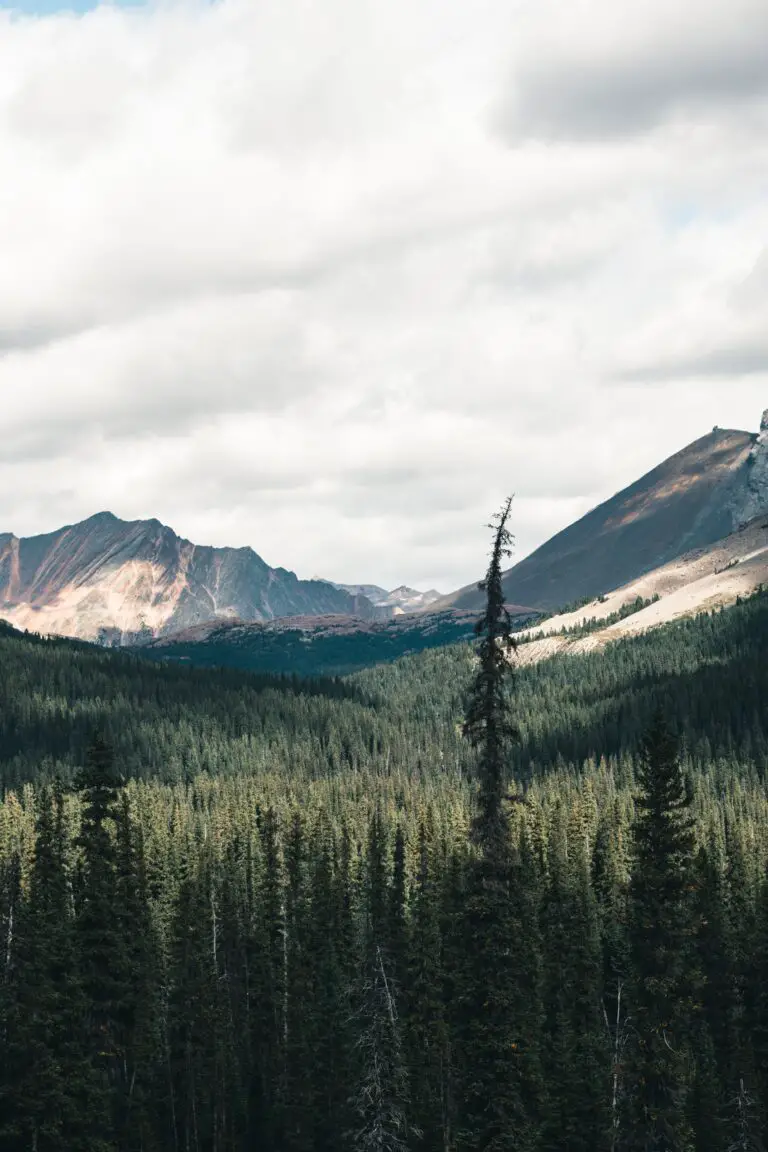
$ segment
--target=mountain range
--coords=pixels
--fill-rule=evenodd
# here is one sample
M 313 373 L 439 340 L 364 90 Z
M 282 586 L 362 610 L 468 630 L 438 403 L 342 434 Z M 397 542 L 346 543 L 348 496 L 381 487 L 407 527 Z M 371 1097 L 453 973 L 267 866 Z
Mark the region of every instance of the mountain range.
M 270 567 L 252 548 L 217 548 L 195 545 L 156 520 L 125 522 L 107 511 L 51 533 L 23 539 L 10 534 L 0 535 L 0 616 L 19 628 L 111 643 L 132 643 L 217 619 L 269 620 L 279 617 L 333 613 L 368 619 L 383 615 L 366 597 L 349 592 L 323 580 L 301 580 L 290 570 Z
M 243 650 L 261 649 L 287 630 L 274 622 L 289 620 L 291 637 L 321 635 L 326 643 L 359 631 L 366 649 L 377 644 L 393 653 L 434 644 L 435 635 L 458 638 L 467 634 L 484 598 L 475 583 L 446 596 L 402 586 L 390 591 L 375 584 L 339 584 L 326 579 L 301 580 L 290 570 L 270 567 L 252 548 L 217 548 L 192 544 L 155 519 L 127 522 L 106 511 L 48 534 L 25 538 L 0 533 L 0 617 L 19 628 L 114 644 L 148 644 L 178 638 L 181 648 L 213 644 L 219 652 L 230 640 Z M 666 598 L 676 580 L 675 596 L 692 611 L 710 595 L 723 602 L 761 583 L 764 561 L 762 516 L 768 509 L 768 409 L 757 433 L 714 428 L 546 542 L 504 574 L 505 597 L 521 626 L 540 615 L 561 612 L 564 605 L 594 601 L 590 608 L 547 625 L 547 633 L 575 627 L 585 614 L 608 620 L 605 628 L 639 629 L 675 615 L 669 599 L 662 608 L 648 604 L 630 623 L 609 619 L 626 604 L 652 596 Z M 403 618 L 395 631 L 382 625 Z M 680 589 L 703 579 L 694 592 Z M 739 564 L 739 574 L 721 575 Z

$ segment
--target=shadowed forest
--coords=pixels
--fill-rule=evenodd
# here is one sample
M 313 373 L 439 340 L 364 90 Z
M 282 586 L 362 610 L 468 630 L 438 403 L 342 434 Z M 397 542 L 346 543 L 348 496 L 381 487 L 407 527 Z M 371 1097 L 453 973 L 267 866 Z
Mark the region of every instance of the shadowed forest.
M 316 1151 L 514 1149 L 522 1152 L 759 1149 L 768 1118 L 768 716 L 768 596 L 760 594 L 726 611 L 682 622 L 581 657 L 560 657 L 508 675 L 492 673 L 505 622 L 492 614 L 480 647 L 462 642 L 341 678 L 303 680 L 147 663 L 134 656 L 4 631 L 0 639 L 0 1035 L 0 1141 L 4 1149 Z

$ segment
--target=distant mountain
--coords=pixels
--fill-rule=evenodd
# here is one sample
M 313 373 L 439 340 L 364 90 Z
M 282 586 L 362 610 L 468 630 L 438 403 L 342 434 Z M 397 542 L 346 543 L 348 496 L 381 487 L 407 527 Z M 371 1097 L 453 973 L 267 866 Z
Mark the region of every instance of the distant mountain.
M 357 596 L 365 596 L 379 609 L 390 610 L 388 614 L 393 616 L 398 614 L 423 611 L 442 598 L 441 593 L 433 589 L 424 592 L 402 585 L 390 591 L 376 585 L 364 584 L 357 585 L 334 583 L 333 587 Z
M 562 531 L 505 573 L 503 582 L 505 597 L 509 602 L 552 611 L 584 598 L 590 598 L 625 584 L 691 550 L 708 546 L 768 509 L 768 413 L 766 409 L 759 434 L 717 428 L 672 456 L 634 483 Z M 475 583 L 437 601 L 433 607 L 478 608 L 483 601 Z
M 211 620 L 236 618 L 249 621 L 266 621 L 285 616 L 311 616 L 331 613 L 368 619 L 381 614 L 366 597 L 339 589 L 323 580 L 302 580 L 284 568 L 272 568 L 250 548 L 217 548 L 195 545 L 155 520 L 125 522 L 107 511 L 49 534 L 23 539 L 0 533 L 0 617 L 20 628 L 118 644 L 147 639 Z

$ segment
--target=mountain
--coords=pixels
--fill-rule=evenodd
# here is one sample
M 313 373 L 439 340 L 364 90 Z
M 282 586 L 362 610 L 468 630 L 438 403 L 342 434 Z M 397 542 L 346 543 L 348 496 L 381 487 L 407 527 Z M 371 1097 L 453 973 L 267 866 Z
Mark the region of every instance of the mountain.
M 0 617 L 21 628 L 111 643 L 135 642 L 212 620 L 232 618 L 265 621 L 284 616 L 308 616 L 331 613 L 353 615 L 367 619 L 379 614 L 369 600 L 319 580 L 304 581 L 283 568 L 272 568 L 250 548 L 217 548 L 194 545 L 155 519 L 126 522 L 105 511 L 79 523 L 48 534 L 22 539 L 10 534 L 0 534 Z
M 759 435 L 743 431 L 717 429 L 698 439 L 555 536 L 504 574 L 504 590 L 507 601 L 549 611 L 621 586 L 691 550 L 714 543 L 768 508 L 768 410 L 764 411 Z M 483 600 L 474 583 L 436 602 L 434 608 L 454 607 L 477 610 Z
M 392 616 L 402 613 L 425 611 L 442 598 L 441 593 L 433 589 L 424 592 L 402 585 L 390 591 L 375 585 L 366 584 L 356 585 L 334 583 L 333 587 L 346 591 L 353 595 L 367 597 L 376 607 L 384 610 L 384 614 Z

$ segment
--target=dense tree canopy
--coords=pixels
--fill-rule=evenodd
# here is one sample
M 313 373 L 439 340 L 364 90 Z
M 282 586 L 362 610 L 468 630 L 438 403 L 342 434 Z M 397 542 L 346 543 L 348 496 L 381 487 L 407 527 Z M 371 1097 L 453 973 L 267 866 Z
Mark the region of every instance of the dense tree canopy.
M 582 657 L 561 657 L 514 673 L 514 695 L 498 699 L 514 721 L 517 739 L 504 745 L 504 786 L 526 802 L 504 805 L 504 854 L 494 860 L 471 832 L 483 751 L 461 737 L 477 656 L 469 644 L 437 649 L 337 680 L 302 681 L 159 665 L 81 645 L 5 634 L 0 637 L 0 1140 L 8 1149 L 301 1150 L 529 1148 L 534 1152 L 644 1148 L 705 1152 L 755 1146 L 768 1126 L 768 799 L 765 782 L 768 765 L 768 597 L 759 595 L 731 609 L 677 624 Z M 495 901 L 490 920 L 478 893 Z

